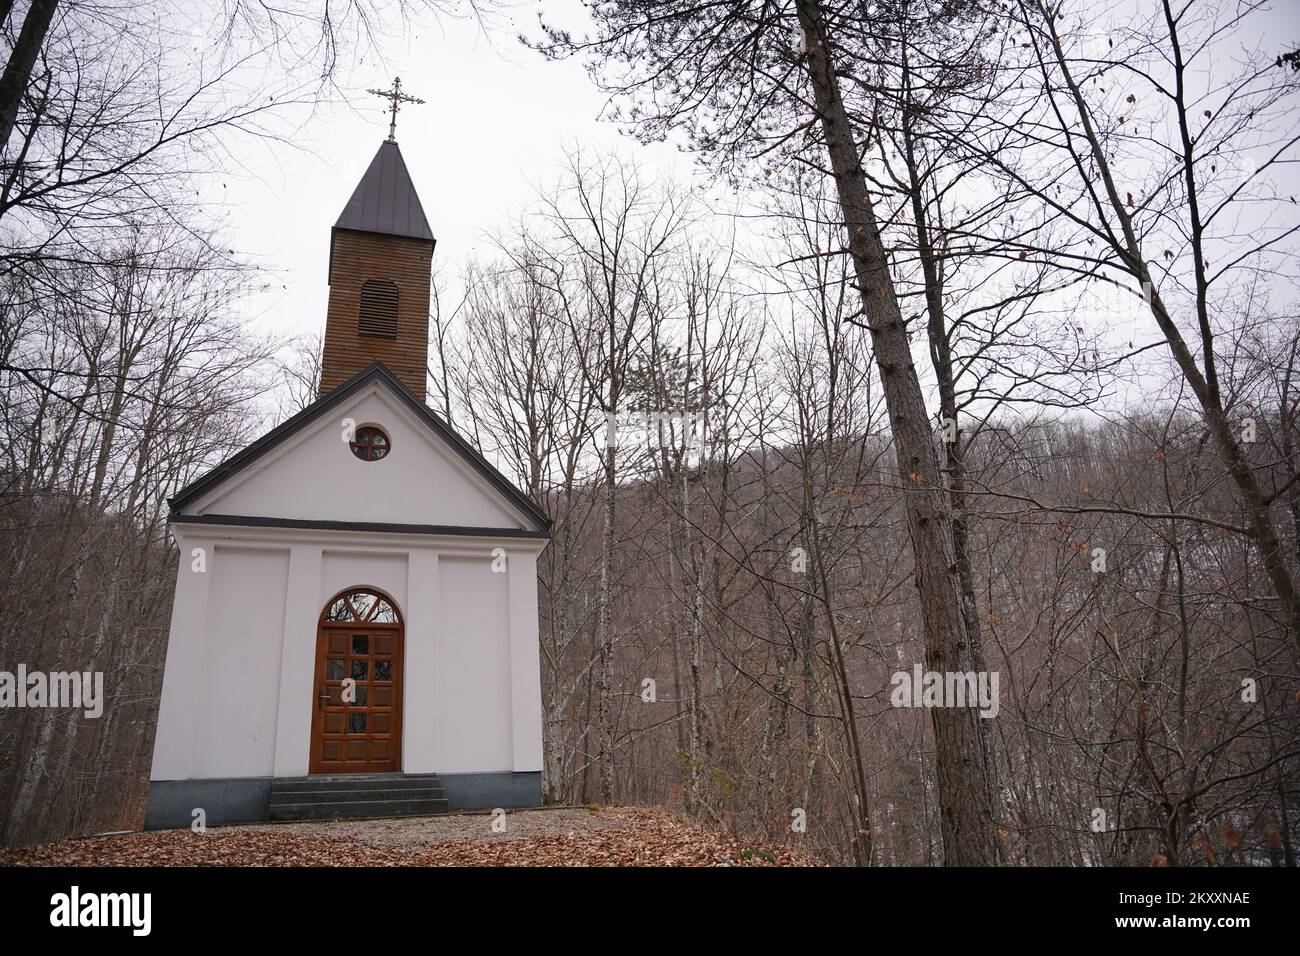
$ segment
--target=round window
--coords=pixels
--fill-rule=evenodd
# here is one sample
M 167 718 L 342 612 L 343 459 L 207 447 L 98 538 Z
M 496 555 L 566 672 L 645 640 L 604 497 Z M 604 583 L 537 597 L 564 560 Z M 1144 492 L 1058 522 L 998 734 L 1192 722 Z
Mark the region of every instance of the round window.
M 357 429 L 350 445 L 354 456 L 364 461 L 376 461 L 386 457 L 390 448 L 389 436 L 380 428 L 373 426 L 365 426 Z

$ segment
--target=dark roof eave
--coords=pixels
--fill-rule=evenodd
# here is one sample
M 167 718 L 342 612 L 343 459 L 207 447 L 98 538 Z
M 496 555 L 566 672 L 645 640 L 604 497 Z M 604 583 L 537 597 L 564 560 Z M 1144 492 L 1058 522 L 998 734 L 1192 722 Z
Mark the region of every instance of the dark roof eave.
M 307 519 L 294 519 L 240 515 L 188 515 L 173 513 L 168 518 L 169 523 L 188 525 L 244 527 L 376 533 L 514 538 L 533 540 L 549 540 L 551 536 L 549 531 L 506 528 L 370 522 L 359 522 Z

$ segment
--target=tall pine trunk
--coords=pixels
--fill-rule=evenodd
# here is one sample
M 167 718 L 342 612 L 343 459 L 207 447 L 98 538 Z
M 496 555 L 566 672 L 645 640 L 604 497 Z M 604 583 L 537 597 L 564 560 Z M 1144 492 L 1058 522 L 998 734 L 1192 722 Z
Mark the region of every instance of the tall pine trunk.
M 942 483 L 924 400 L 852 129 L 841 95 L 819 0 L 796 0 L 798 15 L 807 43 L 808 68 L 820 125 L 826 142 L 851 255 L 884 392 L 904 498 L 921 607 L 927 671 L 974 671 L 975 654 L 964 611 L 954 545 L 949 498 Z M 985 866 L 997 863 L 995 796 L 975 707 L 939 707 L 930 709 L 936 748 L 936 769 L 946 865 Z

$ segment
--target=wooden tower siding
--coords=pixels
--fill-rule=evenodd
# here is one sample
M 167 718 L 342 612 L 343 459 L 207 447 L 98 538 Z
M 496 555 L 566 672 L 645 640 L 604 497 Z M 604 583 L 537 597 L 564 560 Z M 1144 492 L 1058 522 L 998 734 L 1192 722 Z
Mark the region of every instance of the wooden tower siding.
M 396 141 L 383 142 L 332 229 L 329 271 L 330 287 L 318 395 L 324 395 L 378 360 L 423 403 L 426 397 L 431 261 L 436 242 Z M 395 334 L 391 312 L 392 292 L 389 281 L 397 287 Z M 363 316 L 363 286 L 373 279 L 372 294 L 366 296 Z
M 322 396 L 377 360 L 384 363 L 422 402 L 426 397 L 426 387 L 431 260 L 434 246 L 433 241 L 338 229 L 332 235 L 329 296 L 319 392 Z M 369 279 L 388 279 L 398 287 L 397 333 L 395 338 L 359 334 L 359 326 L 362 285 Z

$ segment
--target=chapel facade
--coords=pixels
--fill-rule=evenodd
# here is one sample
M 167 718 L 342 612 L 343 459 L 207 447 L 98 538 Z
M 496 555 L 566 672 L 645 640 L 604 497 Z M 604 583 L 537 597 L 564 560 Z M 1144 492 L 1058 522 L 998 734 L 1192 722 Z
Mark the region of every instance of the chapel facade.
M 430 277 L 435 240 L 397 143 L 390 136 L 380 147 L 331 230 L 328 300 L 318 400 L 170 498 L 170 527 L 180 554 L 145 822 L 151 828 L 254 821 L 413 814 L 539 805 L 542 746 L 536 562 L 550 537 L 547 515 L 426 405 Z

